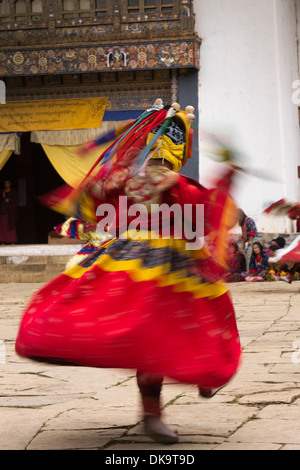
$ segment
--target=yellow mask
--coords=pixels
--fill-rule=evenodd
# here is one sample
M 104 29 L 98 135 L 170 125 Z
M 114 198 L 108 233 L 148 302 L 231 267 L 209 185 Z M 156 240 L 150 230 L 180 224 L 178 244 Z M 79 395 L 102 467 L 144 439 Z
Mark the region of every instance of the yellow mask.
M 177 111 L 170 124 L 163 135 L 155 142 L 151 149 L 151 158 L 166 160 L 172 164 L 172 170 L 178 172 L 191 156 L 192 138 L 192 131 L 190 128 L 195 117 L 193 113 L 194 109 L 192 106 L 187 106 L 184 111 L 180 111 L 180 106 L 177 102 L 171 106 Z M 147 143 L 148 144 L 156 132 L 157 128 L 147 136 Z

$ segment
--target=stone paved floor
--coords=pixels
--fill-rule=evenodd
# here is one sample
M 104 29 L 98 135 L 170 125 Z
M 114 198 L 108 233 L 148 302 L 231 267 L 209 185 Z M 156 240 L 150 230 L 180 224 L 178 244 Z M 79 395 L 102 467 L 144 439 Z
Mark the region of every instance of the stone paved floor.
M 291 285 L 278 283 L 243 283 L 231 285 L 244 354 L 241 369 L 232 382 L 210 401 L 198 397 L 196 387 L 165 382 L 163 393 L 165 421 L 180 432 L 180 443 L 167 448 L 173 451 L 190 450 L 300 450 L 300 282 L 295 282 Z M 144 436 L 140 421 L 140 406 L 134 373 L 124 371 L 54 366 L 36 363 L 17 357 L 14 352 L 14 343 L 21 314 L 28 299 L 41 284 L 1 284 L 0 292 L 0 450 L 61 450 L 70 449 L 95 450 L 99 449 L 120 450 L 166 450 L 165 446 L 156 444 Z

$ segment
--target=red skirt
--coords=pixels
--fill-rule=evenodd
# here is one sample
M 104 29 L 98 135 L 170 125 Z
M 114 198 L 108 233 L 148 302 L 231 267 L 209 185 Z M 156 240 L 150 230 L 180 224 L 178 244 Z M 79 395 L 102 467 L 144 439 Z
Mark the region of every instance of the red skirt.
M 206 387 L 219 387 L 226 384 L 237 371 L 241 356 L 241 349 L 233 305 L 229 296 L 221 287 L 211 285 L 193 274 L 195 270 L 190 256 L 177 249 L 149 249 L 149 243 L 120 240 L 111 244 L 106 251 L 100 250 L 97 256 L 93 255 L 93 259 L 73 268 L 59 276 L 36 293 L 24 313 L 16 343 L 16 350 L 19 355 L 42 361 L 93 367 L 135 369 L 168 377 L 182 383 L 191 383 Z M 149 254 L 147 262 L 145 251 Z

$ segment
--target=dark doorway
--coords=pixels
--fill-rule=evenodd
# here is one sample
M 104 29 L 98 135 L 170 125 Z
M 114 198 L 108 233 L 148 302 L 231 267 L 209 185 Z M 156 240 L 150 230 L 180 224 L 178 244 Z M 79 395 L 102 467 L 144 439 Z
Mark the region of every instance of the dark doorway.
M 30 133 L 24 133 L 21 137 L 21 155 L 17 155 L 13 154 L 0 172 L 1 188 L 5 179 L 11 179 L 14 189 L 18 190 L 19 200 L 17 231 L 19 244 L 44 244 L 48 243 L 48 233 L 54 229 L 52 228 L 65 220 L 64 216 L 51 210 L 44 206 L 39 202 L 38 197 L 56 188 L 65 184 L 65 183 L 53 167 L 46 155 L 41 145 L 30 142 Z

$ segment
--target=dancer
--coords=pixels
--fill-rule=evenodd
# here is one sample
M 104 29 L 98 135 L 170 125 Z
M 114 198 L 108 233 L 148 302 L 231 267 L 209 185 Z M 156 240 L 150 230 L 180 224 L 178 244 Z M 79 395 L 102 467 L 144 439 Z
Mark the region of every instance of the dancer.
M 135 369 L 142 401 L 145 432 L 155 440 L 166 444 L 178 442 L 177 433 L 167 427 L 162 420 L 160 398 L 161 384 L 165 376 L 182 383 L 197 384 L 203 396 L 213 396 L 216 389 L 227 384 L 239 369 L 241 349 L 233 305 L 226 286 L 222 280 L 226 262 L 227 234 L 236 223 L 236 207 L 228 191 L 234 170 L 230 169 L 213 189 L 206 190 L 197 182 L 177 173 L 191 156 L 191 124 L 194 118 L 192 106 L 181 112 L 179 104 L 173 104 L 167 111 L 158 100 L 155 105 L 147 111 L 119 136 L 101 156 L 79 187 L 62 200 L 52 193 L 49 204 L 69 216 L 97 224 L 101 231 L 109 233 L 111 237 L 85 260 L 59 276 L 36 293 L 24 313 L 16 343 L 16 352 L 22 356 L 38 360 L 83 366 Z M 213 236 L 215 249 L 213 258 L 199 241 L 200 236 Z M 204 206 L 204 216 L 197 208 Z

